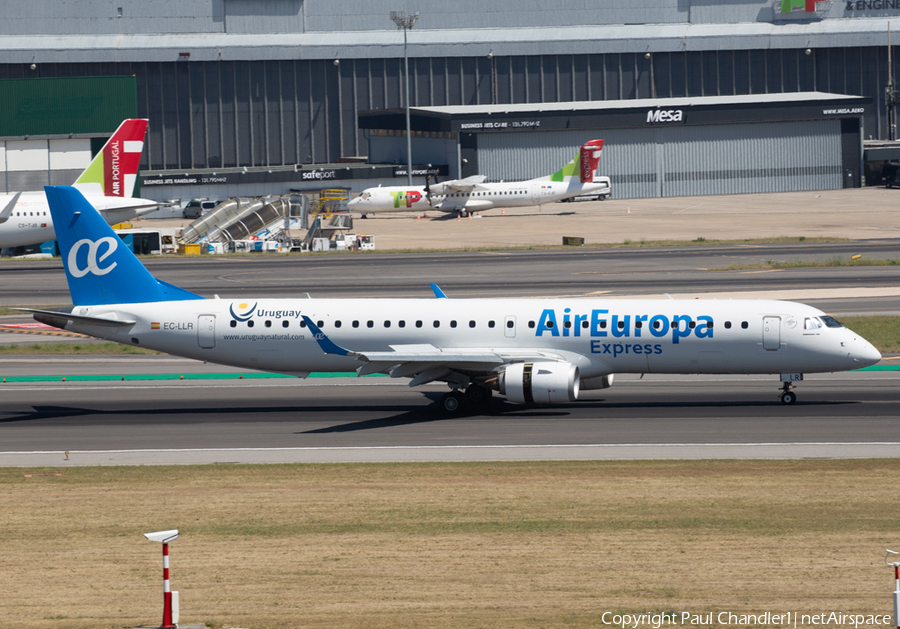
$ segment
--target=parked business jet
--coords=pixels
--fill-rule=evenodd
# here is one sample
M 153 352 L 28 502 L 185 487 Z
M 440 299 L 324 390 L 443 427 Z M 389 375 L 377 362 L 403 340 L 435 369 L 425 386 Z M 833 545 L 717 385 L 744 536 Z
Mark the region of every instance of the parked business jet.
M 122 123 L 74 184 L 100 213 L 109 224 L 115 224 L 155 210 L 158 206 L 158 202 L 133 197 L 148 120 L 144 119 L 128 119 Z M 0 197 L 0 248 L 23 246 L 55 239 L 54 225 L 44 191 L 9 193 Z
M 789 301 L 747 300 L 461 299 L 449 299 L 433 284 L 436 299 L 207 299 L 154 278 L 76 189 L 65 187 L 46 187 L 58 237 L 73 305 L 59 310 L 29 310 L 37 320 L 67 330 L 199 360 L 306 377 L 312 371 L 377 373 L 410 378 L 410 387 L 441 380 L 451 387 L 440 403 L 449 413 L 487 400 L 497 390 L 511 402 L 545 404 L 574 402 L 580 390 L 607 388 L 617 373 L 739 374 L 778 374 L 782 383 L 781 402 L 792 405 L 797 398 L 791 387 L 807 373 L 852 370 L 879 362 L 881 355 L 870 343 L 818 309 Z
M 426 212 L 432 209 L 463 214 L 490 209 L 539 205 L 605 190 L 609 187 L 608 177 L 596 178 L 595 173 L 604 142 L 598 139 L 587 142 L 581 146 L 573 159 L 554 174 L 522 182 L 485 183 L 486 176 L 481 175 L 411 188 L 400 186 L 368 188 L 348 203 L 348 209 L 366 214 L 373 213 L 407 211 Z

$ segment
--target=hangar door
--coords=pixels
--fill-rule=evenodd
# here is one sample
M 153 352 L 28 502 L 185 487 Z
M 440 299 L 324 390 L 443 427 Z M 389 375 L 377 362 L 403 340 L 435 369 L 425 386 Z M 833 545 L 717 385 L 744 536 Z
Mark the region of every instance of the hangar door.
M 696 126 L 652 126 L 628 129 L 609 129 L 479 134 L 477 140 L 479 171 L 491 181 L 528 179 L 553 173 L 574 157 L 580 144 L 595 138 L 606 140 L 598 167 L 598 174 L 612 177 L 613 198 L 635 198 L 837 189 L 843 187 L 841 124 L 839 120 Z

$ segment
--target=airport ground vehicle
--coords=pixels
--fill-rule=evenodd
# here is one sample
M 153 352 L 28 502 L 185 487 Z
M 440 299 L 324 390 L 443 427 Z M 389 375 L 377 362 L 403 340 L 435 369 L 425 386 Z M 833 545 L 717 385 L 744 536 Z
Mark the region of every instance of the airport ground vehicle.
M 198 199 L 192 199 L 183 209 L 182 215 L 184 219 L 196 219 L 207 213 L 216 207 L 217 203 L 218 202 Z
M 610 177 L 602 176 L 600 177 L 595 177 L 594 182 L 597 183 L 606 183 L 605 187 L 597 191 L 594 191 L 563 199 L 559 202 L 570 202 L 596 200 L 604 201 L 610 198 L 612 194 Z

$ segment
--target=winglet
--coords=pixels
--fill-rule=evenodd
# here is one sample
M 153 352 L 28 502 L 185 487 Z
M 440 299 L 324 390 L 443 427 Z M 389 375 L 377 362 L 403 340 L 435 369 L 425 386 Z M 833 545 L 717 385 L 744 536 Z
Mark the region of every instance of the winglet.
M 359 355 L 336 344 L 327 337 L 313 322 L 308 316 L 302 314 L 302 318 L 308 327 L 312 332 L 316 341 L 325 354 L 332 354 L 344 356 L 351 355 Z
M 11 216 L 13 210 L 14 210 L 19 198 L 22 193 L 18 191 L 0 213 L 0 223 L 5 223 Z
M 434 293 L 436 298 L 441 299 L 447 299 L 446 295 L 440 288 L 436 283 L 429 283 Z

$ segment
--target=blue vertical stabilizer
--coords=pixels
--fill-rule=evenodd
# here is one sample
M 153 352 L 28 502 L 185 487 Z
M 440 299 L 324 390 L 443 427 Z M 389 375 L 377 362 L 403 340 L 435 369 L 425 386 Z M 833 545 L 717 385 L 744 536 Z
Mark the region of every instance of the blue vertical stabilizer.
M 203 299 L 202 297 L 154 278 L 77 189 L 65 186 L 46 186 L 45 190 L 56 233 L 72 299 L 74 305 L 98 305 Z

